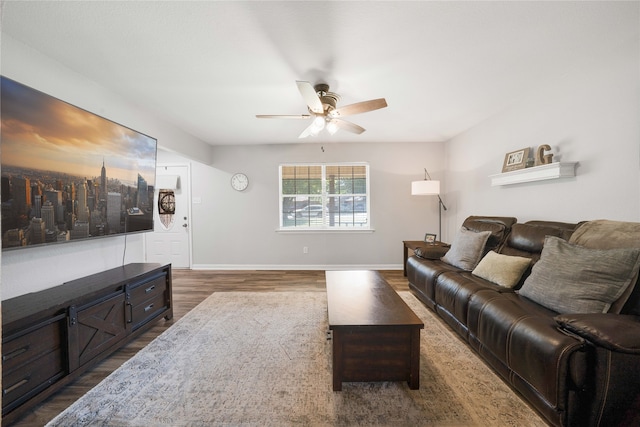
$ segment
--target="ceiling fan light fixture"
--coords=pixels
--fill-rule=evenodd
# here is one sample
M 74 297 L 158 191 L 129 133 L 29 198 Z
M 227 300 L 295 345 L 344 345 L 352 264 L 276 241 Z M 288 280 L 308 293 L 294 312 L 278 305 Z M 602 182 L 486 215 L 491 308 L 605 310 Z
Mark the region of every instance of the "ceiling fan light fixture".
M 336 133 L 339 128 L 351 133 L 360 134 L 366 130 L 360 126 L 348 121 L 343 120 L 343 117 L 368 112 L 387 107 L 385 98 L 374 99 L 344 106 L 337 108 L 337 103 L 340 99 L 340 95 L 329 91 L 329 85 L 325 83 L 316 84 L 314 87 L 308 81 L 296 81 L 299 91 L 307 106 L 309 114 L 299 115 L 256 115 L 257 118 L 269 118 L 306 119 L 313 118 L 312 123 L 300 134 L 298 138 L 304 138 L 310 135 L 315 136 L 319 134 L 322 130 L 326 128 L 328 133 L 332 135 Z
M 325 127 L 325 118 L 322 116 L 317 115 L 314 119 L 309 129 L 311 135 L 313 136 L 317 136 Z
M 314 120 L 313 124 L 314 128 L 320 131 L 323 129 L 324 129 L 326 123 L 324 117 L 320 116 L 317 116 Z
M 332 120 L 328 120 L 328 122 L 326 128 L 327 132 L 331 135 L 334 135 L 339 129 L 339 128 L 336 122 Z

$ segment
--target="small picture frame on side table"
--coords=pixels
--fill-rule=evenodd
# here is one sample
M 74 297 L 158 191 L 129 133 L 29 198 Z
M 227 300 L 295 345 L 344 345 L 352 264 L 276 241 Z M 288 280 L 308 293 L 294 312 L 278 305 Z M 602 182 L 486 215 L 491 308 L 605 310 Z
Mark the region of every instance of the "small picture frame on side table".
M 424 239 L 425 242 L 429 244 L 435 244 L 437 235 L 435 234 L 426 233 Z
M 506 154 L 505 157 L 502 170 L 502 173 L 525 168 L 529 155 L 530 148 L 526 147 Z

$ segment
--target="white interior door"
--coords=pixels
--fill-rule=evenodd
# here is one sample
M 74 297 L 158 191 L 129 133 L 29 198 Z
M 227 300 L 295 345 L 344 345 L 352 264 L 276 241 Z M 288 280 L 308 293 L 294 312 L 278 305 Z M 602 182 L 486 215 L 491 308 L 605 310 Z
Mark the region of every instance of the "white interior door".
M 156 172 L 156 184 L 154 192 L 154 231 L 145 235 L 146 262 L 171 263 L 174 268 L 191 268 L 190 219 L 190 170 L 189 165 L 180 165 L 158 164 Z

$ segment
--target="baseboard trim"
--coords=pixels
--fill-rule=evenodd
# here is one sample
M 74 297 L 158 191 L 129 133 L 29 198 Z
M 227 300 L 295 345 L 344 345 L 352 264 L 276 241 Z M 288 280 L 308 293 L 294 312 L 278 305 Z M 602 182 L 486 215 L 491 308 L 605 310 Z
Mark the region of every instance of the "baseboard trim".
M 191 268 L 193 270 L 403 270 L 402 264 L 350 265 L 266 265 L 232 264 L 193 264 Z

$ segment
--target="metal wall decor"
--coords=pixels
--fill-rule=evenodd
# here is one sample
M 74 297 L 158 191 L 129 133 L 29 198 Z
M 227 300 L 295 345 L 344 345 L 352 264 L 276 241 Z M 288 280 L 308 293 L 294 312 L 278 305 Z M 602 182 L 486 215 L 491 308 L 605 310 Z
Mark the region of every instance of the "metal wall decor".
M 158 203 L 158 211 L 160 220 L 163 225 L 166 229 L 170 229 L 174 223 L 175 209 L 175 194 L 173 190 L 168 190 L 163 189 L 159 190 Z

